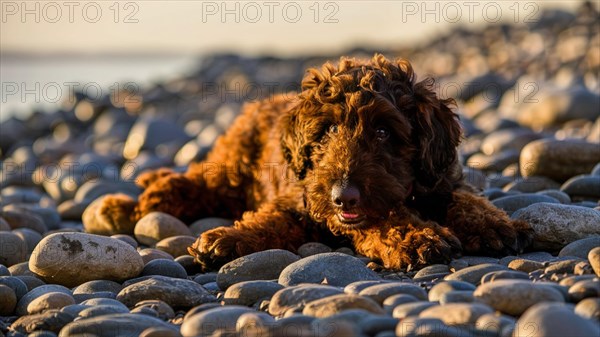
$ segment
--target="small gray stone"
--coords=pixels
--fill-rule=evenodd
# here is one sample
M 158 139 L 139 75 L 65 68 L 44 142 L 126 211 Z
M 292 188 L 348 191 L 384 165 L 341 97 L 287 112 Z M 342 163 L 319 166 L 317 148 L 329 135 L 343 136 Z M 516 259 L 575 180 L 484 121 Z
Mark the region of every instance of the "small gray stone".
M 176 235 L 178 236 L 173 236 L 163 239 L 157 243 L 156 242 L 155 248 L 164 251 L 168 253 L 175 258 L 181 256 L 185 255 L 189 255 L 187 248 L 193 244 L 196 240 L 196 237 L 185 235 Z
M 251 306 L 263 298 L 271 298 L 275 293 L 283 288 L 283 286 L 277 283 L 268 281 L 243 281 L 245 282 L 240 282 L 228 287 L 222 299 L 226 305 L 236 305 Z
M 452 303 L 444 305 L 434 306 L 426 309 L 419 314 L 419 318 L 436 318 L 442 320 L 445 324 L 452 325 L 461 325 L 474 324 L 482 316 L 486 314 L 493 313 L 493 309 L 486 305 L 479 303 Z
M 0 264 L 10 267 L 10 266 L 26 261 L 27 257 L 27 250 L 28 252 L 27 244 L 22 238 L 15 234 L 11 232 L 0 232 Z
M 201 286 L 193 281 L 162 276 L 153 276 L 148 279 L 133 284 L 126 287 L 117 295 L 117 299 L 126 305 L 130 307 L 143 300 L 157 299 L 165 302 L 174 308 L 190 308 L 194 306 L 209 302 L 214 302 L 216 299 Z
M 0 215 L 9 225 L 11 229 L 24 228 L 29 228 L 43 235 L 48 229 L 42 219 L 38 216 L 34 214 L 26 213 L 21 210 L 4 210 L 0 211 Z
M 580 175 L 571 178 L 564 183 L 560 188 L 561 191 L 569 195 L 572 200 L 582 199 L 589 199 L 596 200 L 600 199 L 600 176 L 584 175 Z
M 344 287 L 344 292 L 348 294 L 359 294 L 362 290 L 372 286 L 375 285 L 387 283 L 388 283 L 392 282 L 388 280 L 379 279 L 381 280 L 358 281 L 353 282 Z
M 515 316 L 521 314 L 530 307 L 537 303 L 545 301 L 564 302 L 564 297 L 560 292 L 552 287 L 537 283 L 527 281 L 515 280 L 500 280 L 483 284 L 475 290 L 474 295 L 476 300 L 489 305 L 493 308 L 504 313 Z
M 518 319 L 513 336 L 528 336 L 532 337 L 561 336 L 596 336 L 600 335 L 600 325 L 588 319 L 582 317 L 574 313 L 573 306 L 562 303 L 549 303 L 538 303 L 530 308 Z
M 503 279 L 510 279 L 514 280 L 516 279 L 525 280 L 529 280 L 529 276 L 527 273 L 519 271 L 511 271 L 505 270 L 507 271 L 497 271 L 488 273 L 483 276 L 480 283 L 487 283 Z
M 230 219 L 219 218 L 215 217 L 205 218 L 196 221 L 189 226 L 189 228 L 193 236 L 199 237 L 203 233 L 209 230 L 220 227 L 230 227 L 234 225 L 234 221 Z
M 10 327 L 11 330 L 27 334 L 40 330 L 53 331 L 51 332 L 58 333 L 66 325 L 74 319 L 73 315 L 57 310 L 50 310 L 40 314 L 30 315 L 19 317 Z
M 568 292 L 569 298 L 572 302 L 576 303 L 586 298 L 593 297 L 600 297 L 600 282 L 597 280 L 583 280 L 577 282 L 569 288 Z
M 386 313 L 386 314 L 391 315 L 395 307 L 401 304 L 416 302 L 420 300 L 415 297 L 411 295 L 405 294 L 397 294 L 386 298 L 383 302 L 383 307 Z
M 579 257 L 583 259 L 587 259 L 589 253 L 593 248 L 600 247 L 600 236 L 596 237 L 592 237 L 574 241 L 569 244 L 562 249 L 561 250 L 558 255 L 559 257 L 568 256 L 574 256 Z
M 148 262 L 144 267 L 141 274 L 143 276 L 160 275 L 174 278 L 187 279 L 187 273 L 183 266 L 176 262 L 172 260 L 166 259 L 155 259 Z
M 89 294 L 106 291 L 116 293 L 120 292 L 122 290 L 122 286 L 118 283 L 113 281 L 107 280 L 92 280 L 94 281 L 89 281 L 80 285 L 73 289 L 73 295 L 80 294 Z
M 600 277 L 600 247 L 596 247 L 596 248 L 591 249 L 589 253 L 588 254 L 588 259 L 596 275 Z
M 542 250 L 546 249 L 553 250 L 560 249 L 571 242 L 588 237 L 595 236 L 600 236 L 600 212 L 589 208 L 559 204 L 545 203 L 537 203 L 516 212 L 512 215 L 512 219 L 523 220 L 530 224 L 535 233 L 533 245 L 533 248 Z
M 560 203 L 555 199 L 546 195 L 527 193 L 521 193 L 523 194 L 511 195 L 507 196 L 496 199 L 492 201 L 493 205 L 505 211 L 509 215 L 511 215 L 518 210 L 522 209 L 534 204 L 541 203 Z
M 27 228 L 21 228 L 13 230 L 13 233 L 18 236 L 26 243 L 27 249 L 27 253 L 31 254 L 37 245 L 42 239 L 42 235 L 34 230 Z
M 414 278 L 419 278 L 435 274 L 444 273 L 448 273 L 450 272 L 448 266 L 444 264 L 435 264 L 423 268 L 418 271 L 417 272 L 414 276 Z
M 185 337 L 206 336 L 210 336 L 219 329 L 227 330 L 232 332 L 236 330 L 236 323 L 240 316 L 246 313 L 256 312 L 248 307 L 232 306 L 221 307 L 209 309 L 193 315 L 185 319 L 180 330 L 181 334 Z
M 78 315 L 79 318 L 90 318 L 108 315 L 117 314 L 124 314 L 129 313 L 129 309 L 122 306 L 118 306 L 102 304 L 103 305 L 97 305 L 81 310 Z
M 221 289 L 225 290 L 233 284 L 244 281 L 259 280 L 268 280 L 277 279 L 282 271 L 289 265 L 299 260 L 298 256 L 288 251 L 279 249 L 273 249 L 247 255 L 230 262 L 221 267 L 217 275 L 217 283 Z
M 415 297 L 420 300 L 427 300 L 427 292 L 422 288 L 416 285 L 410 283 L 393 282 L 370 286 L 360 291 L 359 295 L 368 297 L 381 304 L 387 298 L 393 295 L 400 294 L 406 294 L 411 295 Z
M 442 320 L 435 318 L 422 318 L 412 316 L 400 321 L 395 330 L 395 335 L 399 337 L 419 336 L 460 337 L 474 337 L 475 335 L 466 330 L 461 329 L 457 327 L 446 325 Z
M 291 310 L 302 310 L 306 304 L 311 301 L 343 293 L 339 288 L 323 285 L 316 285 L 304 284 L 306 285 L 291 286 L 280 290 L 273 295 L 269 304 L 269 313 L 274 316 L 279 317 L 283 316 L 287 312 Z
M 553 198 L 559 201 L 560 203 L 565 204 L 569 204 L 571 203 L 571 199 L 568 194 L 558 190 L 544 190 L 542 191 L 536 192 L 536 194 L 545 195 Z
M 302 259 L 287 266 L 281 273 L 279 277 L 279 283 L 286 286 L 304 283 L 321 283 L 325 281 L 330 285 L 344 287 L 353 282 L 361 280 L 376 280 L 381 278 L 377 274 L 365 266 L 365 264 L 359 259 L 345 254 L 332 252 L 319 254 Z
M 482 277 L 486 274 L 493 271 L 505 270 L 509 269 L 507 267 L 499 264 L 489 264 L 485 263 L 487 264 L 482 264 L 465 268 L 448 275 L 443 279 L 448 280 L 455 280 L 467 282 L 475 285 L 479 284 Z M 459 289 L 462 290 L 467 290 L 465 289 Z
M 516 321 L 515 319 L 509 316 L 505 315 L 500 315 L 496 313 L 492 313 L 483 315 L 477 320 L 476 325 L 478 331 L 500 336 L 502 331 L 506 329 L 512 330 L 514 328 Z
M 469 157 L 466 163 L 469 167 L 483 171 L 496 172 L 502 171 L 508 166 L 515 163 L 518 163 L 519 159 L 519 151 L 510 149 L 490 155 L 486 155 L 481 153 L 477 153 Z
M 503 189 L 503 191 L 508 192 L 514 191 L 524 193 L 532 193 L 550 189 L 554 190 L 558 190 L 560 188 L 560 184 L 556 182 L 551 179 L 544 177 L 539 177 L 533 176 L 520 179 L 512 182 L 506 185 Z
M 27 284 L 25 283 L 20 279 L 16 277 L 10 276 L 0 276 L 0 285 L 4 285 L 12 289 L 14 292 L 17 298 L 17 300 L 19 300 L 29 291 L 28 288 Z
M 0 284 L 0 316 L 11 316 L 13 313 L 17 303 L 17 297 L 13 289 L 3 284 Z
M 567 260 L 563 260 L 552 262 L 549 266 L 545 268 L 544 273 L 547 274 L 573 274 L 575 266 L 581 261 L 579 260 L 569 259 Z
M 309 242 L 302 245 L 298 248 L 298 255 L 303 258 L 306 257 L 322 253 L 327 253 L 332 251 L 331 248 L 321 243 L 317 242 Z
M 444 294 L 450 291 L 472 291 L 477 288 L 471 283 L 462 281 L 454 280 L 444 281 L 437 284 L 432 287 L 428 294 L 429 301 L 434 302 L 438 302 Z
M 598 161 L 600 157 L 600 147 L 593 143 L 576 140 L 564 140 L 542 139 L 530 143 L 522 149 L 519 161 L 520 162 L 521 172 L 524 177 L 533 176 L 545 176 L 556 181 L 563 181 L 579 174 L 586 174 L 591 171 Z
M 135 308 L 148 308 L 154 310 L 160 319 L 165 320 L 169 320 L 175 317 L 175 313 L 173 309 L 166 303 L 162 301 L 158 300 L 147 300 L 139 302 L 135 305 Z
M 75 300 L 71 294 L 60 292 L 48 292 L 38 297 L 31 301 L 27 307 L 28 314 L 36 314 L 41 313 L 48 310 L 55 309 L 60 309 L 66 306 L 75 304 Z
M 153 248 L 147 248 L 140 250 L 139 253 L 141 257 L 144 264 L 144 265 L 155 259 L 168 259 L 172 260 L 174 259 L 169 253 Z
M 467 290 L 463 290 L 461 291 L 450 291 L 443 294 L 440 298 L 439 302 L 443 305 L 451 303 L 470 303 L 474 301 L 473 291 Z
M 540 262 L 525 259 L 521 259 L 517 259 L 512 261 L 508 264 L 508 268 L 519 271 L 523 272 L 528 273 L 544 268 L 544 264 Z
M 314 316 L 318 318 L 328 317 L 339 313 L 345 310 L 360 309 L 376 314 L 384 314 L 383 310 L 378 303 L 368 297 L 344 293 L 342 294 L 335 295 L 324 298 L 311 301 L 306 304 L 302 312 L 305 315 Z
M 433 302 L 420 301 L 418 302 L 414 302 L 397 305 L 393 310 L 392 315 L 395 318 L 400 319 L 404 319 L 409 316 L 417 316 L 423 311 L 431 307 L 439 305 Z
M 576 314 L 586 318 L 600 322 L 600 298 L 587 298 L 582 300 L 576 305 L 574 310 Z
M 17 315 L 22 316 L 27 315 L 27 308 L 30 303 L 37 298 L 47 293 L 54 292 L 61 292 L 66 294 L 71 295 L 71 291 L 67 288 L 63 286 L 51 284 L 52 285 L 44 285 L 36 288 L 30 291 L 21 298 L 17 304 L 16 311 L 15 311 Z
M 164 239 L 169 237 L 181 235 L 192 236 L 190 229 L 182 222 L 178 219 L 169 214 L 158 212 L 151 212 L 146 215 L 136 223 L 134 230 L 135 236 L 138 242 L 146 245 L 151 246 Z

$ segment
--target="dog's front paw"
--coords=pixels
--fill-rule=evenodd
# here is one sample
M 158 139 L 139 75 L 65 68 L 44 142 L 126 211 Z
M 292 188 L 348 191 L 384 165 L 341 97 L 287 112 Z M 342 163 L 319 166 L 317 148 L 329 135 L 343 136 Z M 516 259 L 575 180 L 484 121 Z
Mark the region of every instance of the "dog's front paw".
M 202 265 L 204 270 L 216 270 L 226 263 L 240 256 L 240 247 L 243 243 L 243 239 L 237 229 L 226 227 L 220 227 L 208 231 L 202 234 L 191 247 L 188 247 L 188 252 L 195 257 L 196 261 Z
M 526 222 L 510 220 L 502 220 L 481 228 L 463 240 L 463 244 L 467 253 L 475 253 L 479 255 L 492 256 L 497 256 L 516 255 L 521 253 L 533 242 L 534 231 Z
M 425 226 L 416 228 L 411 226 L 403 235 L 399 235 L 395 243 L 385 249 L 384 253 L 380 257 L 385 268 L 394 270 L 403 269 L 412 270 L 416 268 L 438 263 L 448 263 L 452 258 L 460 255 L 461 251 L 461 242 L 448 229 L 432 223 Z

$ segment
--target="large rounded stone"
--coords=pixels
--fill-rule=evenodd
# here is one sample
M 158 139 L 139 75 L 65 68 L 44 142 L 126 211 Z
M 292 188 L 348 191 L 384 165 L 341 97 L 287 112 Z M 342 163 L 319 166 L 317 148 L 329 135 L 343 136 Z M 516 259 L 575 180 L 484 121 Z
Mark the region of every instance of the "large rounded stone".
M 377 314 L 384 314 L 382 307 L 376 302 L 368 297 L 349 294 L 340 294 L 320 299 L 315 300 L 306 304 L 302 312 L 303 314 L 320 318 L 328 317 L 349 309 L 360 309 Z
M 35 314 L 40 313 L 47 310 L 54 309 L 60 309 L 66 306 L 75 304 L 74 298 L 69 294 L 64 293 L 60 292 L 50 292 L 42 295 L 31 301 L 27 307 L 27 312 L 30 314 Z
M 12 315 L 17 303 L 17 297 L 14 290 L 6 285 L 0 284 L 0 316 L 8 316 Z
M 509 216 L 513 214 L 517 210 L 521 209 L 533 204 L 542 202 L 549 203 L 559 203 L 559 201 L 551 197 L 544 195 L 538 194 L 522 193 L 524 194 L 510 195 L 498 198 L 492 201 L 493 205 L 505 211 Z
M 30 213 L 26 213 L 21 210 L 16 210 L 12 211 L 8 210 L 0 211 L 0 215 L 9 225 L 11 229 L 24 228 L 28 228 L 33 230 L 41 234 L 46 233 L 48 229 L 45 224 L 43 220 L 38 216 Z
M 479 286 L 473 294 L 476 300 L 487 304 L 497 310 L 510 315 L 517 316 L 535 304 L 546 301 L 553 302 L 564 302 L 564 296 L 557 290 L 550 286 L 542 284 L 518 280 L 497 280 L 497 281 L 486 283 Z
M 596 144 L 583 141 L 569 140 L 560 141 L 558 140 L 544 139 L 531 142 L 522 149 L 520 159 L 520 169 L 523 176 L 545 176 L 560 182 L 564 181 L 576 175 L 589 173 L 597 163 L 600 156 L 600 147 Z
M 576 176 L 568 180 L 561 186 L 560 190 L 565 193 L 569 195 L 573 200 L 582 199 L 587 199 L 596 200 L 600 199 L 600 176 L 586 175 L 582 175 Z
M 235 331 L 237 321 L 241 315 L 246 313 L 255 312 L 254 310 L 246 307 L 232 305 L 232 306 L 219 307 L 206 310 L 193 315 L 185 319 L 180 330 L 181 334 L 185 337 L 210 336 L 216 331 L 220 329 L 231 331 Z
M 343 293 L 339 288 L 323 285 L 315 285 L 305 284 L 303 285 L 293 286 L 282 289 L 273 295 L 269 304 L 269 313 L 274 316 L 283 316 L 287 311 L 294 310 L 302 310 L 307 303 L 315 300 Z
M 467 282 L 476 285 L 480 283 L 482 277 L 486 274 L 490 272 L 502 270 L 509 270 L 505 265 L 486 263 L 465 268 L 448 275 L 443 279 L 448 280 L 454 280 Z M 468 290 L 466 289 L 454 289 L 457 290 Z
M 448 304 L 435 306 L 426 309 L 419 314 L 419 318 L 436 318 L 442 320 L 445 324 L 452 325 L 457 325 L 474 324 L 482 315 L 493 313 L 493 309 L 484 304 L 476 303 L 452 303 Z
M 400 294 L 406 294 L 411 295 L 415 297 L 420 300 L 427 300 L 427 292 L 422 288 L 417 285 L 409 283 L 395 282 L 391 282 L 393 283 L 388 283 L 370 286 L 360 291 L 359 295 L 368 297 L 374 300 L 379 303 L 383 303 L 385 299 L 393 295 Z
M 542 337 L 584 336 L 600 336 L 600 325 L 588 319 L 582 317 L 574 313 L 573 306 L 562 303 L 539 303 L 528 309 L 517 321 L 515 329 L 513 333 L 513 337 L 525 336 L 536 337 Z
M 588 259 L 596 275 L 600 277 L 600 247 L 596 247 L 591 250 L 588 254 Z
M 344 287 L 352 282 L 364 280 L 377 280 L 381 278 L 378 275 L 366 266 L 360 259 L 341 253 L 324 253 L 310 256 L 293 263 L 286 267 L 281 273 L 279 277 L 279 283 L 286 286 L 304 283 L 320 283 L 325 282 L 330 285 Z
M 272 249 L 251 254 L 241 257 L 228 263 L 221 267 L 217 275 L 217 283 L 220 289 L 224 290 L 233 284 L 244 281 L 259 280 L 270 280 L 277 279 L 282 271 L 290 264 L 299 260 L 298 256 L 288 251 L 279 249 Z
M 207 291 L 200 285 L 192 281 L 162 276 L 153 276 L 149 278 L 132 284 L 121 290 L 117 296 L 117 299 L 129 307 L 133 306 L 140 301 L 149 300 L 160 300 L 168 304 L 174 308 L 188 308 L 205 303 L 213 302 L 217 299 Z
M 512 216 L 513 219 L 524 220 L 530 224 L 535 233 L 533 247 L 533 249 L 542 250 L 557 250 L 574 241 L 592 236 L 600 236 L 600 212 L 590 208 L 560 204 L 538 203 L 517 211 Z
M 44 238 L 38 245 L 33 252 L 29 262 L 29 269 L 49 282 L 65 285 L 69 287 L 77 286 L 88 281 L 101 279 L 118 281 L 122 281 L 137 276 L 143 268 L 143 260 L 133 247 L 122 241 L 103 236 L 81 233 L 55 233 Z
M 560 257 L 573 256 L 585 259 L 587 258 L 589 253 L 593 248 L 600 247 L 600 236 L 592 237 L 579 240 L 572 242 L 566 246 L 559 252 L 558 256 Z
M 17 306 L 15 310 L 16 314 L 20 316 L 27 315 L 27 309 L 30 303 L 39 297 L 45 294 L 54 292 L 58 292 L 66 294 L 71 296 L 71 291 L 67 288 L 63 286 L 59 285 L 51 284 L 43 285 L 31 290 L 26 294 L 18 301 Z
M 283 288 L 283 286 L 277 283 L 268 281 L 247 281 L 243 282 L 240 282 L 228 287 L 222 299 L 225 304 L 230 305 L 238 305 L 251 306 L 260 300 L 266 298 L 270 299 L 275 293 Z
M 137 337 L 146 329 L 152 327 L 161 327 L 176 332 L 178 327 L 167 323 L 157 318 L 145 315 L 121 313 L 101 316 L 78 320 L 68 324 L 60 331 L 59 337 L 80 336 L 101 336 Z
M 134 229 L 134 233 L 136 238 L 140 243 L 151 246 L 164 239 L 175 236 L 183 235 L 192 236 L 191 231 L 183 222 L 169 214 L 158 212 L 151 212 L 138 221 Z
M 27 247 L 27 243 L 17 235 L 11 232 L 0 232 L 0 264 L 10 267 L 10 266 L 26 261 L 28 248 Z

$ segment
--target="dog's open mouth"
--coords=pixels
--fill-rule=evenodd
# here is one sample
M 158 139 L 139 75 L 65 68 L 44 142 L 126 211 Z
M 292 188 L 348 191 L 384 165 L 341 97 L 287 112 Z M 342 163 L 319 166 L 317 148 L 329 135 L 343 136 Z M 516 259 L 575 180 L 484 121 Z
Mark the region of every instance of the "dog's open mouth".
M 345 211 L 343 211 L 337 214 L 337 215 L 340 222 L 345 225 L 350 226 L 357 226 L 363 223 L 363 222 L 366 218 L 366 216 L 362 214 L 351 212 Z

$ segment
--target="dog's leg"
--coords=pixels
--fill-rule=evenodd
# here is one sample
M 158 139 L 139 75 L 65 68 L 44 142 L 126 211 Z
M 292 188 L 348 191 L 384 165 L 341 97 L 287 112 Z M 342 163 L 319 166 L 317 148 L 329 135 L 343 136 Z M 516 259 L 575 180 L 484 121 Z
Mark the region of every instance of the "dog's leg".
M 296 201 L 289 199 L 283 200 L 279 198 L 274 201 L 263 205 L 257 211 L 244 213 L 242 219 L 235 222 L 234 227 L 221 227 L 210 230 L 202 234 L 188 251 L 207 269 L 215 269 L 228 262 L 238 257 L 252 253 L 269 249 L 285 249 L 294 252 L 302 244 L 308 241 L 318 240 L 318 225 L 311 222 L 306 214 L 295 205 Z
M 432 221 L 424 221 L 411 214 L 400 217 L 392 217 L 387 224 L 373 228 L 350 233 L 355 247 L 358 252 L 375 260 L 380 260 L 386 269 L 409 269 L 436 263 L 448 263 L 453 256 L 460 254 L 461 246 L 459 240 L 447 228 L 443 227 Z
M 448 209 L 446 225 L 455 233 L 461 242 L 465 253 L 490 256 L 511 255 L 520 253 L 532 243 L 533 231 L 527 222 L 511 220 L 505 212 L 495 207 L 486 199 L 465 191 L 457 190 L 453 192 L 453 201 Z

